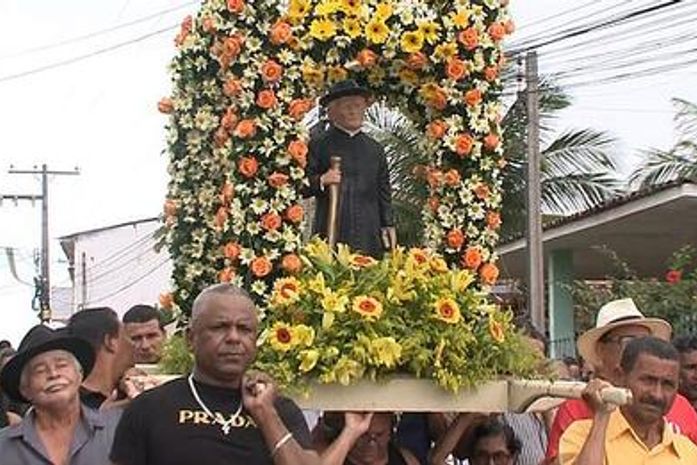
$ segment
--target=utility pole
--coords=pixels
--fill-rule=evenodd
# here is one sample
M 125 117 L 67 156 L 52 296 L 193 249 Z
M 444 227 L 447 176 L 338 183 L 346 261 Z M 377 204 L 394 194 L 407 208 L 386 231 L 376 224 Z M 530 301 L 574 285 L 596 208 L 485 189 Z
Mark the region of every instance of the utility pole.
M 50 277 L 49 252 L 50 248 L 49 239 L 49 223 L 48 210 L 49 202 L 48 175 L 76 175 L 80 174 L 78 167 L 71 171 L 61 171 L 49 170 L 46 164 L 43 164 L 39 170 L 36 166 L 30 170 L 19 170 L 10 165 L 9 174 L 22 174 L 41 175 L 41 179 L 42 191 L 41 195 L 17 196 L 2 196 L 12 199 L 22 197 L 29 197 L 32 201 L 41 200 L 42 204 L 41 219 L 41 249 L 39 289 L 40 311 L 39 315 L 42 322 L 51 321 L 50 291 Z
M 533 324 L 540 332 L 545 333 L 544 280 L 544 271 L 542 237 L 541 198 L 541 181 L 540 166 L 541 162 L 539 132 L 539 102 L 537 53 L 533 51 L 526 54 L 527 139 L 527 197 L 526 201 L 527 217 L 526 245 L 527 259 L 527 278 L 528 296 L 527 303 Z

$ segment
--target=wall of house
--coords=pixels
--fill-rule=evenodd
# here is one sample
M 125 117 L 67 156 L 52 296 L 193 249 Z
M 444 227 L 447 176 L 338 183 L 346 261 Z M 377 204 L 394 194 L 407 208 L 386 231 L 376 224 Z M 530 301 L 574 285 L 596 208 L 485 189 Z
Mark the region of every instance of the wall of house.
M 167 290 L 172 267 L 166 248 L 159 253 L 154 250 L 156 241 L 152 235 L 161 225 L 158 221 L 152 220 L 92 232 L 88 232 L 75 235 L 75 252 L 73 298 L 73 311 L 96 306 L 109 306 L 122 315 L 133 305 L 142 303 L 153 305 L 158 301 L 159 294 Z

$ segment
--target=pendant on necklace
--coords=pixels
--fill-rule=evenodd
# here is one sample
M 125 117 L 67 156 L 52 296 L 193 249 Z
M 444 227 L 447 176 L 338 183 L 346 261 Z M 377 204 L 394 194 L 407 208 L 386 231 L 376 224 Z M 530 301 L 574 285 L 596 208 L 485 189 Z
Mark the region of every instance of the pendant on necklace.
M 225 435 L 228 435 L 230 432 L 231 427 L 230 423 L 224 423 L 221 427 L 221 429 Z

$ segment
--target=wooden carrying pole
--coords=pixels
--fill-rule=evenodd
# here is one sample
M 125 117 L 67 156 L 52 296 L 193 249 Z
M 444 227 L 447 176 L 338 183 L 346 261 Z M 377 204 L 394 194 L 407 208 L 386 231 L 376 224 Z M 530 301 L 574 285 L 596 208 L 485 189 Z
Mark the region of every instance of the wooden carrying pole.
M 332 184 L 328 186 L 329 204 L 327 219 L 327 239 L 330 247 L 334 249 L 336 245 L 338 235 L 339 223 L 340 186 L 340 184 Z M 330 159 L 330 169 L 334 169 L 340 171 L 341 167 L 341 158 L 337 156 L 332 156 Z

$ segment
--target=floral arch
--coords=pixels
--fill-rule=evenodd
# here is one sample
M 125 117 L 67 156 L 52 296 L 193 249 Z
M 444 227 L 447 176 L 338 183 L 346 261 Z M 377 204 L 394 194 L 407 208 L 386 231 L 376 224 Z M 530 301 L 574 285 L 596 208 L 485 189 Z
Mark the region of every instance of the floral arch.
M 162 301 L 184 316 L 198 290 L 213 282 L 232 281 L 249 289 L 262 307 L 273 306 L 274 283 L 297 274 L 309 261 L 303 256 L 301 236 L 304 216 L 300 193 L 308 154 L 308 130 L 301 122 L 328 86 L 349 77 L 370 88 L 376 96 L 405 113 L 425 135 L 421 148 L 431 159 L 424 172 L 430 195 L 423 216 L 427 247 L 454 270 L 468 270 L 476 292 L 495 282 L 498 274 L 493 248 L 498 238 L 500 196 L 500 170 L 504 165 L 499 122 L 501 113 L 499 72 L 504 63 L 501 41 L 514 29 L 503 0 L 320 0 L 205 0 L 194 18 L 187 16 L 175 41 L 178 51 L 171 65 L 173 92 L 159 103 L 160 111 L 170 114 L 168 134 L 171 179 L 165 207 L 166 239 L 174 264 L 172 293 Z

